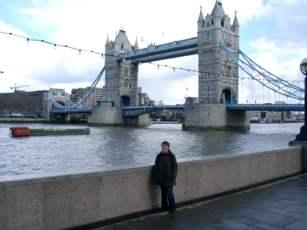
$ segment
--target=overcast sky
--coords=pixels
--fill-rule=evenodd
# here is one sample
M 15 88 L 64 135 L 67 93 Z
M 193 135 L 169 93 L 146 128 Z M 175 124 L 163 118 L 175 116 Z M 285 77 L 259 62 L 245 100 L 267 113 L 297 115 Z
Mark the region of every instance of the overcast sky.
M 201 5 L 205 14 L 210 13 L 216 0 L 157 0 L 153 1 L 137 0 L 115 0 L 111 1 L 93 0 L 0 0 L 0 31 L 12 32 L 42 39 L 68 44 L 82 48 L 91 49 L 103 52 L 107 34 L 113 40 L 116 32 L 121 28 L 126 30 L 132 44 L 137 37 L 141 47 L 145 47 L 152 42 L 157 44 L 196 36 L 197 30 L 197 20 Z M 226 13 L 233 19 L 235 10 L 237 10 L 241 31 L 241 49 L 260 64 L 272 72 L 284 78 L 291 80 L 303 79 L 298 69 L 301 59 L 307 56 L 307 46 L 306 42 L 307 34 L 307 0 L 223 0 L 223 5 Z M 104 59 L 90 54 L 79 54 L 73 51 L 36 44 L 0 34 L 0 70 L 5 71 L 0 76 L 0 92 L 9 92 L 14 84 L 21 85 L 30 85 L 23 90 L 30 90 L 49 89 L 50 87 L 63 88 L 68 92 L 75 87 L 86 87 L 93 81 L 104 63 Z M 167 103 L 182 103 L 185 95 L 192 96 L 197 96 L 197 75 L 188 72 L 174 71 L 169 69 L 157 68 L 149 64 L 140 65 L 139 84 L 153 99 L 163 100 Z M 241 101 L 253 98 L 259 101 L 268 100 L 273 96 L 263 91 L 259 86 L 244 83 L 240 88 Z M 183 58 L 166 60 L 161 63 L 197 69 L 197 55 Z M 251 95 L 250 91 L 255 87 L 259 91 Z M 259 98 L 260 93 L 267 98 Z

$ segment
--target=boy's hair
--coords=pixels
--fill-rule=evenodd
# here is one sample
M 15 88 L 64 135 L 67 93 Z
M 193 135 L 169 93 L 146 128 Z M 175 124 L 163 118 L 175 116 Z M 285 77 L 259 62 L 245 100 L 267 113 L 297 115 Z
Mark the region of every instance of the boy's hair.
M 168 141 L 164 141 L 161 143 L 161 147 L 163 145 L 168 145 L 166 146 L 170 147 L 170 143 Z

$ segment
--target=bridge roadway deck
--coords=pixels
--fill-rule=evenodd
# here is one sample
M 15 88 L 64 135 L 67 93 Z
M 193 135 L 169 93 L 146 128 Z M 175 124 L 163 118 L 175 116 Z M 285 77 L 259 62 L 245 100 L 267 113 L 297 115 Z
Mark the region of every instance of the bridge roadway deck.
M 228 104 L 227 107 L 228 110 L 237 111 L 273 111 L 277 112 L 288 111 L 304 111 L 304 104 Z M 151 112 L 155 110 L 160 110 L 179 111 L 184 112 L 184 105 L 169 105 L 157 106 L 151 105 L 149 106 L 131 106 L 123 107 L 124 116 L 134 116 L 142 114 L 142 113 Z M 56 114 L 72 114 L 77 113 L 75 114 L 85 113 L 90 114 L 93 110 L 86 108 L 75 108 L 71 109 L 60 109 L 51 111 L 51 113 Z
M 175 214 L 161 213 L 109 226 L 98 229 L 111 230 L 165 230 L 185 230 L 189 229 L 198 230 L 224 229 L 228 230 L 237 229 L 265 229 L 274 230 L 278 229 L 299 230 L 307 230 L 307 173 L 278 183 L 265 186 L 248 191 L 239 193 L 215 200 L 178 209 Z

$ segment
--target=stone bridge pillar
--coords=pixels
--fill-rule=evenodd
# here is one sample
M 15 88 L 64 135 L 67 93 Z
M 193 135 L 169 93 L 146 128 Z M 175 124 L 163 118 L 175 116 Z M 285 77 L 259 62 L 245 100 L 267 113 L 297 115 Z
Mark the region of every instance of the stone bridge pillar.
M 238 102 L 238 82 L 239 74 L 238 65 L 232 62 L 220 46 L 221 42 L 238 57 L 239 53 L 239 24 L 236 14 L 232 23 L 229 16 L 225 13 L 221 2 L 217 1 L 211 13 L 204 17 L 201 10 L 198 21 L 198 40 L 199 76 L 198 103 L 193 103 L 193 105 L 187 104 L 185 110 L 185 118 L 184 128 L 227 128 L 228 125 L 232 127 L 238 126 L 239 127 L 248 128 L 246 121 L 248 118 L 246 113 L 238 115 L 241 119 L 234 119 L 235 113 L 227 111 L 226 104 Z
M 137 41 L 134 46 L 131 45 L 124 30 L 120 30 L 114 41 L 107 40 L 105 47 L 105 89 L 104 102 L 100 105 L 93 108 L 92 114 L 88 119 L 89 124 L 102 125 L 123 125 L 131 123 L 122 117 L 122 106 L 138 106 L 138 63 L 134 63 L 130 61 L 121 60 L 117 57 L 121 54 L 138 49 Z M 139 122 L 135 121 L 130 124 L 137 124 Z

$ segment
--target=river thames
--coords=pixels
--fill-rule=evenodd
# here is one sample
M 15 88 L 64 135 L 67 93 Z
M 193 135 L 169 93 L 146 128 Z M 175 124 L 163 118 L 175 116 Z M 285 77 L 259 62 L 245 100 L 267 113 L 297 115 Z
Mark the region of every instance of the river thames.
M 223 154 L 245 153 L 282 148 L 287 146 L 289 141 L 292 140 L 299 131 L 301 124 L 297 123 L 291 124 L 252 124 L 250 130 L 246 132 L 214 131 L 182 131 L 180 124 L 157 124 L 144 128 L 102 127 L 91 127 L 91 134 L 87 136 L 50 136 L 19 138 L 12 138 L 9 134 L 9 127 L 18 126 L 22 126 L 19 124 L 0 124 L 0 176 L 21 175 L 53 173 L 57 174 L 80 171 L 107 170 L 124 167 L 129 167 L 153 164 L 155 156 L 160 151 L 160 143 L 164 140 L 170 141 L 172 151 L 176 154 L 178 161 L 183 161 L 202 158 L 212 155 Z M 26 126 L 34 128 L 56 128 L 81 127 L 74 125 L 25 124 Z

